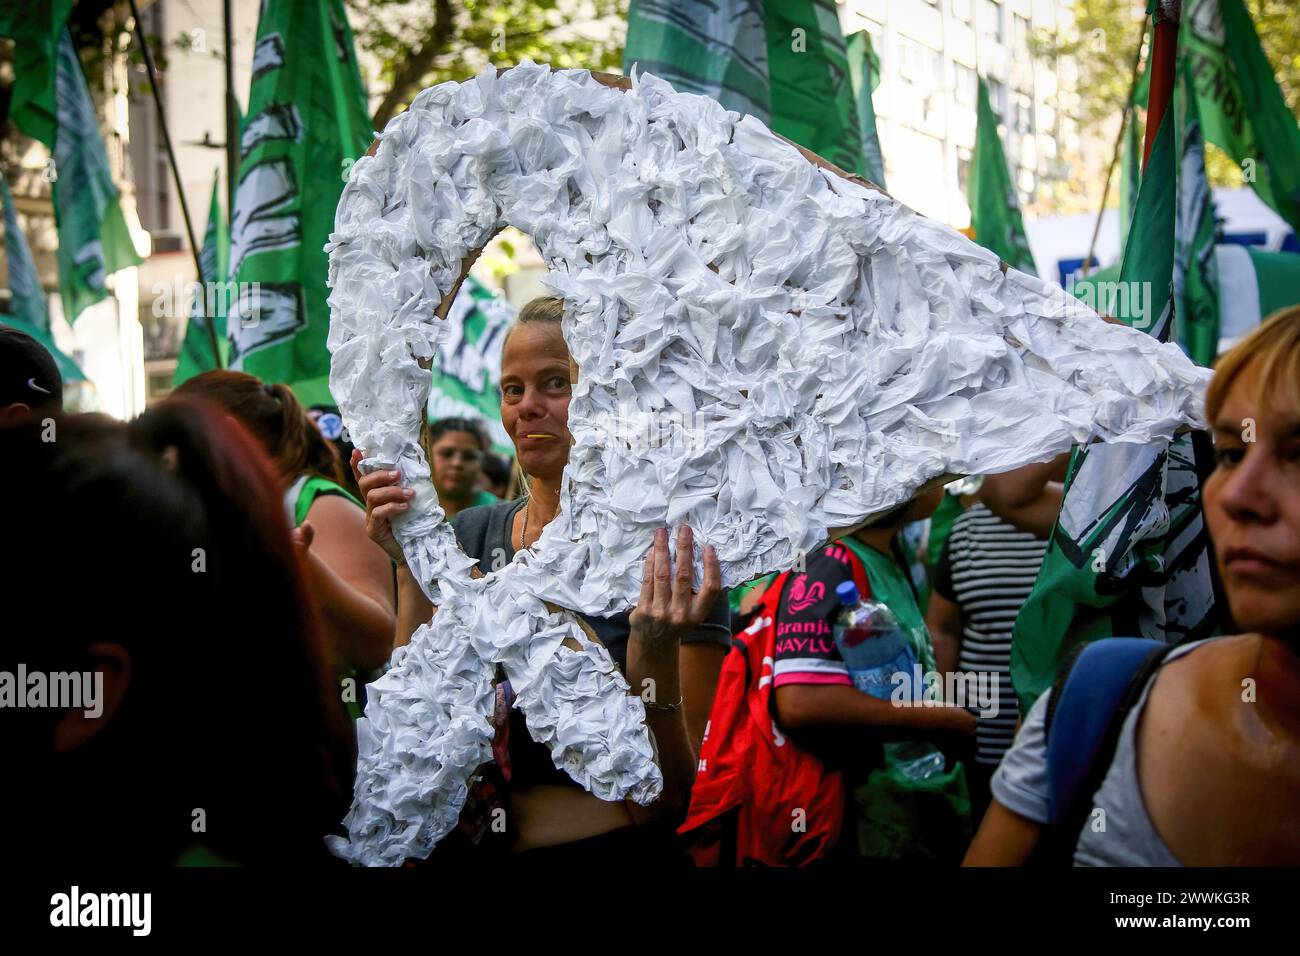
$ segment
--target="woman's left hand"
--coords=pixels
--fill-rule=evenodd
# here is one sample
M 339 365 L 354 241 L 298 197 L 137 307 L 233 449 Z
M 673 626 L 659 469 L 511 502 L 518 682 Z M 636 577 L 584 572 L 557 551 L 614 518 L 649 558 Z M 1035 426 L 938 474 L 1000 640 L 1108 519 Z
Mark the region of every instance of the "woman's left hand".
M 296 553 L 300 559 L 305 559 L 310 550 L 314 537 L 314 527 L 305 519 L 301 524 L 291 530 L 291 539 Z
M 677 540 L 678 564 L 674 570 L 668 546 L 668 529 L 657 529 L 652 548 L 646 559 L 640 600 L 629 616 L 632 634 L 652 643 L 674 641 L 704 621 L 721 593 L 721 573 L 715 549 L 711 546 L 703 548 L 704 574 L 700 590 L 693 593 L 693 534 L 688 525 L 679 529 Z

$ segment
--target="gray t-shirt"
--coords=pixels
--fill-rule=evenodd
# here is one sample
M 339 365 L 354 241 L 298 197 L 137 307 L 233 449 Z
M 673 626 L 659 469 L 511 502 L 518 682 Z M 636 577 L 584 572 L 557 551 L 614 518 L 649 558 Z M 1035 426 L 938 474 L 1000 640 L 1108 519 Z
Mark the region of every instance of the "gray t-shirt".
M 1154 673 L 1122 726 L 1113 761 L 1093 799 L 1094 810 L 1104 810 L 1104 817 L 1091 814 L 1075 846 L 1074 861 L 1075 866 L 1182 866 L 1161 839 L 1149 817 L 1140 791 L 1136 747 L 1136 727 L 1155 679 Z M 1035 702 L 990 783 L 994 798 L 1010 810 L 1037 823 L 1046 824 L 1049 819 L 1049 789 L 1045 722 L 1050 690 Z M 1165 660 L 1166 664 L 1205 642 L 1201 641 L 1175 648 Z
M 476 560 L 481 573 L 489 574 L 513 560 L 516 550 L 513 545 L 510 530 L 516 513 L 524 505 L 524 498 L 515 500 L 468 508 L 455 515 L 450 522 L 465 553 Z M 630 621 L 628 611 L 606 618 L 580 615 L 604 645 L 621 670 L 626 671 L 627 644 L 630 633 Z M 713 643 L 729 648 L 731 644 L 730 608 L 725 590 L 714 604 L 706 621 L 680 638 L 682 643 Z

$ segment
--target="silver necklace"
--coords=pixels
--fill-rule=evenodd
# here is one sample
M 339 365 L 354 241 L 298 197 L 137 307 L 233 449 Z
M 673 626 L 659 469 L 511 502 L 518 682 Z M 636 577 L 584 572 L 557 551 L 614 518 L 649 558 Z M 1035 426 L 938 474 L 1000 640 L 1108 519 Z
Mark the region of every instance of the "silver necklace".
M 519 550 L 524 550 L 526 537 L 526 533 L 528 524 L 529 502 L 527 499 L 524 506 L 524 517 L 523 526 L 521 530 L 520 545 Z

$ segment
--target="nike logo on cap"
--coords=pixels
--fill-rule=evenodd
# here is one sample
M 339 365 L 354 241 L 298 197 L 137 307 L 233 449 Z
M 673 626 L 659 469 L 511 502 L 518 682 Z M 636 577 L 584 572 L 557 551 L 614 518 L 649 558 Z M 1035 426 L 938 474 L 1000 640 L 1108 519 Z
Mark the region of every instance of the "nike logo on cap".
M 29 388 L 47 395 L 52 395 L 51 391 L 42 387 L 36 383 L 34 377 L 33 378 L 29 378 L 27 384 Z

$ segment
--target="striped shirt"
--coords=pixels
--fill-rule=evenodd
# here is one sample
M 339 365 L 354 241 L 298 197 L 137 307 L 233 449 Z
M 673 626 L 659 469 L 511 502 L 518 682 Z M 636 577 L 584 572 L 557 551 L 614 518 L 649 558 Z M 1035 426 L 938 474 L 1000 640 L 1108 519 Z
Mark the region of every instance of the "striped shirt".
M 982 717 L 968 699 L 967 708 L 977 712 L 977 764 L 997 765 L 1012 742 L 1019 710 L 1010 679 L 1010 656 L 1015 618 L 1032 590 L 1048 543 L 1020 530 L 994 515 L 983 503 L 976 503 L 956 519 L 936 570 L 935 591 L 958 606 L 962 620 L 962 640 L 958 666 L 961 672 L 979 672 L 990 676 L 978 685 L 992 693 L 996 680 L 997 716 Z

